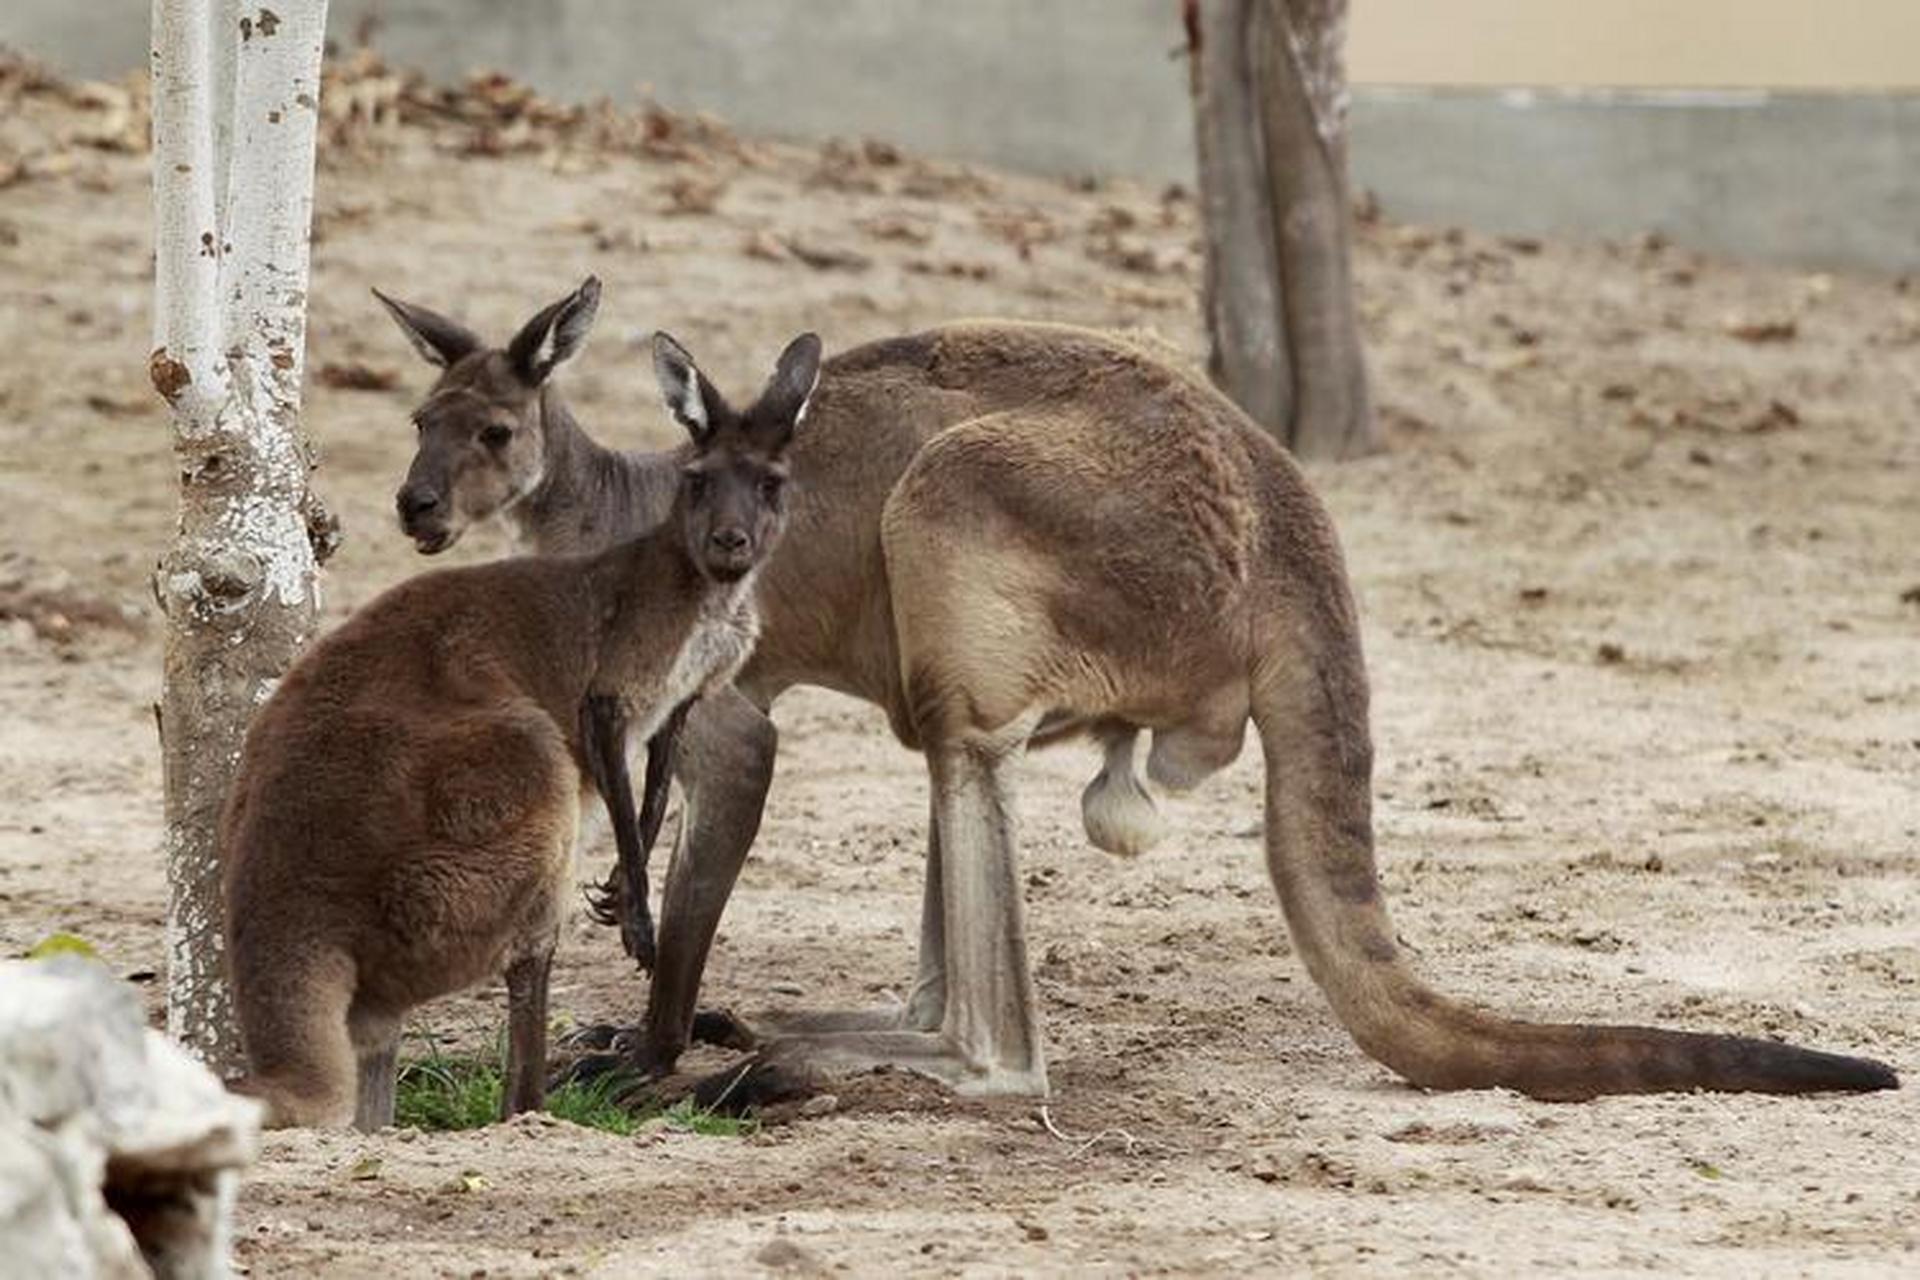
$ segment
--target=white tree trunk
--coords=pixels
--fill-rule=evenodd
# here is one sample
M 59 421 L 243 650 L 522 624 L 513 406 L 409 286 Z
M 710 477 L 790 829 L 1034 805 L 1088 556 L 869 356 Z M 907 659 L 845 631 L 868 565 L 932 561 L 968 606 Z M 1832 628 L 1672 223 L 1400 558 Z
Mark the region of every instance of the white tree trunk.
M 335 528 L 308 488 L 311 461 L 298 424 L 314 155 L 326 0 L 284 0 L 275 8 L 243 8 L 233 0 L 153 0 L 153 93 L 156 295 L 151 381 L 170 407 L 181 483 L 178 531 L 156 570 L 155 590 L 168 622 L 160 722 L 164 770 L 168 912 L 168 1031 L 224 1074 L 234 1074 L 241 1060 L 223 969 L 223 914 L 217 849 L 218 821 L 248 720 L 313 631 L 318 604 L 317 564 L 333 547 Z

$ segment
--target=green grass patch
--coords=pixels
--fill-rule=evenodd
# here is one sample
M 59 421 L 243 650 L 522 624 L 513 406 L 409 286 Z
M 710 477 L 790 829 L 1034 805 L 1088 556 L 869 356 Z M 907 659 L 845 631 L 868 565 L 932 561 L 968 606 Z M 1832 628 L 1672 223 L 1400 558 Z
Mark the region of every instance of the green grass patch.
M 734 1116 L 700 1109 L 689 1099 L 684 1099 L 670 1108 L 658 1113 L 673 1128 L 704 1136 L 717 1137 L 742 1137 L 758 1131 L 760 1122 L 752 1116 Z
M 503 1074 L 498 1064 L 475 1057 L 444 1055 L 435 1050 L 423 1059 L 404 1062 L 399 1069 L 395 1099 L 395 1124 L 433 1131 L 449 1131 L 479 1128 L 497 1121 L 503 1090 Z
M 97 960 L 101 959 L 98 952 L 92 944 L 83 938 L 70 932 L 55 932 L 42 939 L 25 952 L 25 959 L 36 960 L 64 954 L 74 954 Z
M 429 1038 L 427 1055 L 401 1063 L 396 1089 L 395 1124 L 431 1131 L 473 1130 L 497 1122 L 504 1089 L 504 1073 L 498 1057 L 445 1053 Z M 758 1130 L 758 1120 L 704 1111 L 686 1099 L 669 1108 L 627 1108 L 615 1098 L 623 1081 L 615 1075 L 593 1081 L 568 1084 L 549 1092 L 544 1110 L 551 1115 L 590 1128 L 623 1136 L 632 1134 L 651 1119 L 662 1119 L 673 1129 L 712 1137 L 740 1137 Z

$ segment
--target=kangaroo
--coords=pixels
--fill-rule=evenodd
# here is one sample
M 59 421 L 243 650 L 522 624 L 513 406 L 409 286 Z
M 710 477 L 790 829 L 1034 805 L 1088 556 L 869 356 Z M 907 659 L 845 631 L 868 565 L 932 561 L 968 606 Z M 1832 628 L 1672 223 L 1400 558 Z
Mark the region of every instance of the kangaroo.
M 442 372 L 412 416 L 419 447 L 394 500 L 402 528 L 423 555 L 449 549 L 473 523 L 499 516 L 521 550 L 544 556 L 598 550 L 654 526 L 672 505 L 678 484 L 677 465 L 659 455 L 640 457 L 606 449 L 594 441 L 571 414 L 550 374 L 580 350 L 597 314 L 601 285 L 590 276 L 577 289 L 531 316 L 504 348 L 492 348 L 471 330 L 433 311 L 372 291 L 419 354 Z M 493 358 L 470 359 L 487 351 Z
M 550 556 L 597 550 L 654 527 L 674 500 L 679 470 L 670 455 L 633 455 L 603 448 L 574 419 L 550 374 L 583 346 L 597 314 L 601 283 L 590 275 L 576 290 L 536 312 L 503 348 L 494 349 L 465 325 L 427 308 L 372 291 L 416 351 L 441 373 L 412 417 L 419 437 L 416 452 L 394 502 L 402 529 L 422 554 L 433 555 L 452 547 L 474 522 L 498 518 L 521 551 Z M 644 889 L 646 860 L 664 817 L 669 758 L 683 713 L 677 709 L 647 743 L 643 796 L 637 821 L 625 792 L 607 795 L 616 846 L 637 849 L 637 856 L 622 856 L 605 882 L 589 895 L 591 913 L 602 923 L 619 925 L 627 951 L 649 969 L 654 939 Z M 618 738 L 618 727 L 601 719 L 595 735 Z M 608 785 L 626 786 L 624 764 Z M 471 358 L 492 350 L 492 359 Z
M 580 556 L 523 558 L 419 576 L 378 597 L 301 657 L 251 724 L 222 823 L 230 975 L 254 1092 L 267 1099 L 272 1125 L 390 1124 L 398 1033 L 410 1008 L 504 972 L 510 1004 L 504 1115 L 538 1107 L 544 1098 L 547 983 L 588 780 L 617 811 L 614 790 L 626 791 L 623 733 L 648 736 L 680 705 L 728 682 L 749 653 L 757 632 L 752 580 L 785 526 L 785 454 L 817 377 L 821 344 L 808 333 L 790 343 L 760 399 L 742 413 L 731 408 L 669 336 L 655 336 L 655 363 L 667 401 L 692 438 L 672 458 L 671 508 L 649 533 Z M 448 365 L 448 379 L 537 381 L 567 337 L 565 308 L 556 310 L 544 340 L 503 352 L 477 348 Z
M 1445 1089 L 1507 1087 L 1549 1100 L 1668 1090 L 1804 1092 L 1898 1087 L 1888 1066 L 1757 1039 L 1626 1026 L 1536 1025 L 1495 1017 L 1447 1000 L 1416 976 L 1396 943 L 1373 860 L 1368 688 L 1352 596 L 1332 523 L 1291 457 L 1214 388 L 1128 342 L 1066 325 L 963 323 L 865 345 L 828 359 L 791 461 L 799 492 L 790 518 L 808 533 L 774 555 L 760 576 L 761 640 L 734 685 L 691 708 L 673 762 L 687 801 L 662 905 L 657 963 L 631 1065 L 668 1072 L 694 1032 L 701 975 L 722 910 L 757 831 L 778 739 L 766 711 L 783 690 L 805 682 L 863 698 L 885 709 L 895 736 L 927 757 L 933 795 L 917 976 L 903 1008 L 794 1015 L 748 1027 L 705 1016 L 703 1033 L 762 1048 L 761 1065 L 734 1102 L 817 1072 L 891 1065 L 922 1071 L 964 1092 L 1045 1095 L 1048 1075 L 1025 944 L 1011 777 L 1025 748 L 1088 734 L 1104 745 L 1104 765 L 1081 799 L 1089 839 L 1112 852 L 1137 853 L 1158 837 L 1159 817 L 1135 767 L 1140 735 L 1151 733 L 1146 775 L 1167 789 L 1188 789 L 1237 758 L 1251 720 L 1266 760 L 1265 861 L 1306 967 L 1359 1047 L 1417 1086 Z M 641 473 L 669 465 L 656 456 L 622 464 Z

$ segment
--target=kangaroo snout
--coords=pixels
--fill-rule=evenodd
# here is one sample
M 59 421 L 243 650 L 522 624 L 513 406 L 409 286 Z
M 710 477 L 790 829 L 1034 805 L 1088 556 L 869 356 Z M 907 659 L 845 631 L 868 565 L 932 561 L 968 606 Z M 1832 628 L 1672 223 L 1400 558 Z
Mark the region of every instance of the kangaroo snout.
M 410 525 L 420 518 L 434 513 L 440 508 L 442 500 L 440 494 L 429 486 L 407 486 L 400 489 L 395 499 L 398 513 L 404 525 Z
M 448 526 L 449 505 L 437 487 L 425 484 L 407 484 L 396 493 L 395 505 L 403 531 L 414 541 L 419 552 L 428 555 L 436 554 L 451 545 L 458 531 Z
M 701 556 L 706 574 L 717 581 L 728 582 L 739 580 L 747 575 L 758 561 L 752 537 L 746 529 L 738 526 L 723 526 L 709 532 L 706 539 L 706 549 Z

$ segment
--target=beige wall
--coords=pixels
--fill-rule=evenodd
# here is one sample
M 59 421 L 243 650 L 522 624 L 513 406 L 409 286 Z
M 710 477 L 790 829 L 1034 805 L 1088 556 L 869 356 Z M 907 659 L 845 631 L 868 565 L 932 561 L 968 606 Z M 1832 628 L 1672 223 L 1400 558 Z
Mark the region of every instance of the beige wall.
M 1754 86 L 1809 88 L 1920 87 L 1920 0 L 1351 0 L 1350 76 L 1357 83 L 1428 85 L 1601 85 L 1707 87 Z

